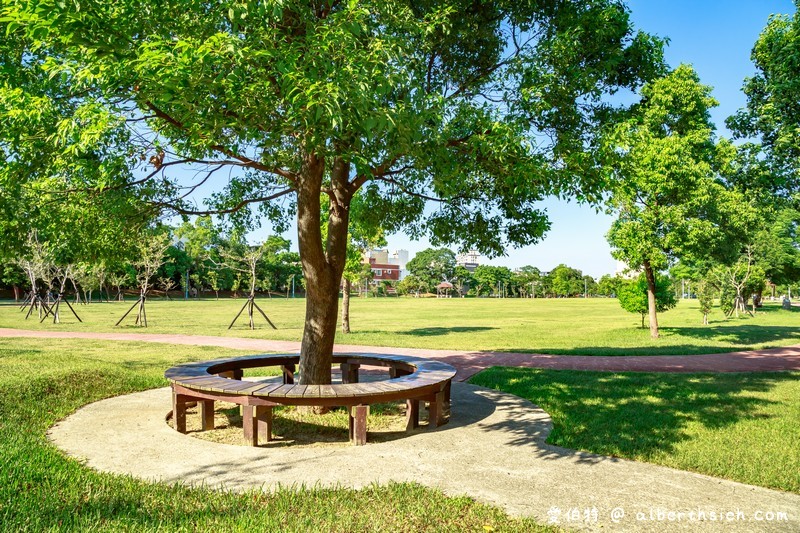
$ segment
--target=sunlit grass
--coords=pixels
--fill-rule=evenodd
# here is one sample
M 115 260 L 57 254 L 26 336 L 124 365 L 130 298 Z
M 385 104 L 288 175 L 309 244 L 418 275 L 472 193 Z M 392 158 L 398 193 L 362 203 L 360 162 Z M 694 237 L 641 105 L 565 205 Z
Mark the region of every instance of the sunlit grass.
M 408 483 L 369 487 L 362 490 L 305 488 L 298 490 L 279 489 L 273 493 L 256 491 L 235 493 L 144 482 L 133 478 L 96 472 L 65 456 L 45 439 L 46 429 L 81 406 L 100 399 L 166 385 L 163 370 L 179 362 L 234 355 L 239 352 L 223 349 L 138 343 L 0 338 L 0 531 L 335 531 L 550 531 L 530 520 L 512 519 L 496 508 L 480 504 L 467 497 L 446 497 L 439 491 Z
M 615 355 L 653 355 L 698 354 L 783 346 L 800 343 L 800 312 L 784 310 L 771 302 L 753 317 L 726 320 L 718 308 L 710 315 L 710 325 L 703 327 L 696 301 L 682 300 L 676 309 L 660 314 L 661 338 L 654 341 L 639 325 L 639 317 L 623 311 L 614 299 L 422 299 L 392 298 L 353 298 L 351 313 L 353 334 L 337 334 L 337 343 L 439 349 L 539 352 L 560 354 Z M 301 340 L 304 321 L 304 299 L 259 299 L 260 304 L 279 329 L 273 331 L 260 316 L 256 315 L 257 330 L 250 331 L 242 317 L 232 330 L 226 329 L 244 302 L 240 299 L 184 301 L 151 300 L 148 304 L 148 329 L 134 327 L 131 316 L 119 327 L 113 326 L 133 302 L 95 303 L 76 307 L 85 323 L 79 323 L 66 310 L 62 310 L 62 324 L 54 325 L 50 319 L 41 324 L 35 319 L 24 320 L 24 314 L 11 305 L 0 306 L 0 327 L 68 331 L 135 332 L 235 336 L 282 340 Z

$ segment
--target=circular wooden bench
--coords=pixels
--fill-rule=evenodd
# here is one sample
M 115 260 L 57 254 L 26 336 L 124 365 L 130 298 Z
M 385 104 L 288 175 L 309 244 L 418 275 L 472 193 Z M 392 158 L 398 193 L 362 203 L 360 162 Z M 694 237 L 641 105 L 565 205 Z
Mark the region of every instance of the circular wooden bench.
M 214 401 L 222 401 L 242 405 L 244 438 L 255 447 L 261 439 L 271 441 L 272 408 L 278 405 L 348 407 L 350 441 L 357 445 L 366 444 L 367 418 L 370 404 L 405 400 L 407 404 L 406 427 L 408 431 L 418 427 L 420 402 L 428 402 L 428 425 L 433 428 L 443 424 L 449 419 L 451 381 L 456 372 L 455 368 L 444 363 L 411 356 L 374 354 L 334 354 L 332 363 L 341 365 L 342 382 L 328 385 L 303 385 L 294 383 L 294 373 L 300 357 L 296 354 L 265 354 L 182 364 L 168 369 L 164 375 L 171 383 L 173 395 L 173 420 L 176 431 L 186 433 L 186 403 L 199 402 L 203 430 L 214 429 Z M 279 366 L 283 375 L 282 381 L 242 381 L 244 369 Z M 389 369 L 389 379 L 359 383 L 359 368 L 363 365 L 385 367 Z

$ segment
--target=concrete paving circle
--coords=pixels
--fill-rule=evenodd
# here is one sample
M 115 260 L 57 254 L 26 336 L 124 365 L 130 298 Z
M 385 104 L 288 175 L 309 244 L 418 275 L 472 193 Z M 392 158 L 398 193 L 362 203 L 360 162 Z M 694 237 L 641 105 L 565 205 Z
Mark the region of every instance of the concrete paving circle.
M 234 490 L 260 489 L 270 490 L 280 486 L 342 486 L 360 488 L 374 483 L 415 482 L 440 489 L 450 495 L 466 495 L 504 509 L 510 514 L 536 517 L 539 521 L 581 530 L 644 531 L 696 530 L 709 531 L 800 531 L 800 496 L 653 465 L 558 448 L 544 443 L 553 425 L 547 413 L 520 397 L 462 383 L 453 383 L 453 414 L 449 424 L 434 430 L 423 430 L 404 438 L 357 447 L 248 447 L 214 443 L 174 432 L 164 420 L 170 406 L 170 389 L 163 388 L 112 398 L 87 405 L 52 428 L 48 434 L 54 445 L 94 469 L 160 482 L 179 483 Z

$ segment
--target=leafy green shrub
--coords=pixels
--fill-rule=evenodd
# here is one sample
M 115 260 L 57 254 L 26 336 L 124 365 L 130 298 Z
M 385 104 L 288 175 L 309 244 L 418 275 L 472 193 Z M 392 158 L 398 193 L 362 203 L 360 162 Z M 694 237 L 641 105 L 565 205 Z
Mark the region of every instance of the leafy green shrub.
M 644 320 L 648 313 L 647 281 L 643 272 L 635 279 L 624 282 L 620 284 L 619 289 L 618 300 L 623 309 L 632 313 L 640 313 L 642 322 L 642 328 L 645 327 Z M 655 293 L 656 299 L 656 312 L 663 312 L 676 307 L 677 301 L 672 290 L 670 280 L 665 276 L 655 273 L 656 289 Z

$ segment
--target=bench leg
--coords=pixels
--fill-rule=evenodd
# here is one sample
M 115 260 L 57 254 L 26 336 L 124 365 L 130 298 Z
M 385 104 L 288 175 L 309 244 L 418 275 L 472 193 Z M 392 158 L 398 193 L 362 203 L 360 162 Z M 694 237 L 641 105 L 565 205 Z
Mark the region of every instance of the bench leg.
M 255 427 L 255 406 L 247 405 L 243 406 L 243 424 L 244 438 L 247 443 L 252 446 L 258 446 L 258 433 Z
M 349 408 L 349 433 L 351 442 L 355 445 L 365 445 L 367 438 L 367 418 L 369 410 L 369 405 L 357 405 Z
M 186 405 L 188 397 L 186 395 L 178 394 L 173 391 L 173 422 L 175 430 L 181 433 L 186 433 Z
M 449 421 L 450 416 L 451 404 L 451 382 L 452 381 L 448 380 L 445 387 L 444 391 L 445 393 L 443 411 L 446 421 Z
M 409 399 L 405 401 L 407 405 L 406 414 L 406 430 L 409 431 L 415 429 L 419 427 L 419 400 Z
M 444 406 L 445 394 L 444 390 L 437 393 L 429 404 L 429 427 L 437 427 L 446 423 L 443 411 Z
M 217 375 L 225 378 L 238 380 L 242 380 L 243 376 L 243 369 L 233 369 L 235 370 L 226 371 L 218 373 Z
M 294 384 L 294 380 L 295 364 L 289 364 L 289 365 L 285 365 L 281 367 L 283 374 L 283 384 Z
M 214 419 L 214 408 L 215 400 L 204 400 L 200 402 L 201 408 L 201 416 L 202 430 L 204 431 L 213 430 L 215 426 Z
M 353 363 L 341 363 L 340 366 L 342 383 L 359 383 L 359 369 L 360 365 Z
M 273 409 L 269 406 L 256 406 L 257 439 L 264 442 L 269 442 L 272 440 L 271 435 L 273 419 Z

